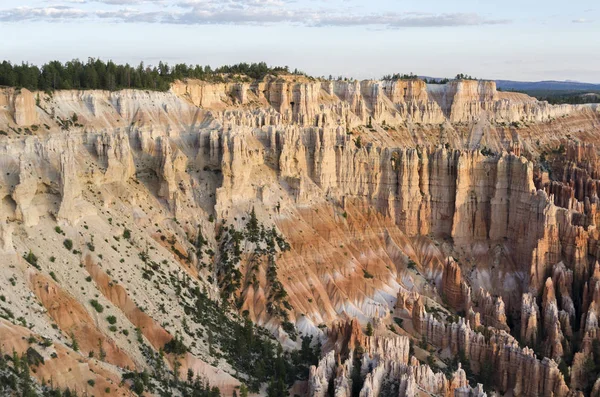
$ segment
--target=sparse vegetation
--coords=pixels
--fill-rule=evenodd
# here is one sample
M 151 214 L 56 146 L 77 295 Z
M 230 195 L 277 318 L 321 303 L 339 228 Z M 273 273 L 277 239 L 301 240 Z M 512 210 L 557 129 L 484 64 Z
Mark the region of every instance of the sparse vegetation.
M 373 336 L 373 331 L 374 333 L 373 327 L 371 323 L 372 322 L 368 322 L 367 324 L 366 331 L 366 335 L 369 336 Z
M 487 156 L 494 156 L 498 154 L 491 149 L 485 146 L 484 145 L 480 151 L 482 155 Z
M 185 354 L 188 350 L 188 349 L 183 342 L 183 341 L 180 335 L 176 335 L 175 338 L 172 339 L 164 345 L 163 349 L 165 353 L 170 353 L 174 354 L 179 355 Z
M 29 251 L 29 252 L 24 255 L 23 258 L 30 264 L 39 270 L 41 270 L 41 268 L 38 264 L 38 259 L 36 255 L 30 250 Z
M 361 149 L 362 147 L 362 141 L 360 136 L 358 136 L 354 141 L 356 148 Z
M 78 342 L 73 333 L 70 334 L 71 338 L 71 346 L 74 351 L 78 351 L 79 349 L 79 347 Z
M 101 313 L 104 311 L 104 307 L 95 299 L 93 299 L 89 301 L 90 305 L 97 311 L 95 312 Z

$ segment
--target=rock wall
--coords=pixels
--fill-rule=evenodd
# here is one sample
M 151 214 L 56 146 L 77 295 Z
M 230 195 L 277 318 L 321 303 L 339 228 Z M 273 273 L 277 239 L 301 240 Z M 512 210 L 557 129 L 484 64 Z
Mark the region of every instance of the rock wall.
M 575 112 L 578 108 L 570 105 L 552 106 L 522 94 L 498 92 L 494 81 L 458 80 L 443 84 L 427 84 L 419 79 L 388 81 L 322 81 L 296 76 L 270 77 L 261 81 L 242 83 L 209 83 L 191 80 L 174 84 L 170 91 L 196 105 L 213 110 L 222 110 L 227 107 L 238 106 L 248 108 L 271 107 L 279 114 L 283 123 L 293 123 L 305 126 L 316 126 L 322 123 L 345 124 L 351 127 L 368 123 L 369 118 L 380 123 L 395 125 L 406 122 L 438 125 L 447 121 L 454 123 L 468 123 L 486 120 L 496 123 L 527 122 L 542 122 Z
M 484 364 L 493 368 L 493 382 L 502 393 L 511 392 L 516 395 L 527 396 L 568 396 L 569 390 L 557 365 L 552 359 L 544 358 L 539 361 L 529 347 L 521 348 L 516 340 L 504 331 L 498 331 L 491 328 L 487 328 L 486 335 L 472 330 L 469 323 L 460 318 L 457 323 L 447 324 L 437 319 L 431 314 L 426 312 L 420 299 L 413 307 L 413 323 L 417 332 L 436 347 L 443 349 L 449 348 L 453 356 L 462 351 L 470 361 L 472 368 L 478 373 Z
M 424 393 L 443 396 L 453 396 L 458 389 L 466 393 L 470 392 L 465 372 L 459 367 L 450 380 L 441 372 L 436 373 L 427 365 L 421 364 L 414 356 L 409 358 L 409 339 L 405 337 L 364 336 L 354 321 L 335 327 L 329 336 L 329 345 L 331 349 L 317 365 L 311 367 L 308 382 L 308 397 L 326 397 L 332 383 L 335 396 L 348 397 L 352 395 L 353 383 L 359 379 L 354 374 L 360 373 L 362 385 L 359 395 L 363 397 L 379 396 L 383 389 L 398 390 L 398 396 L 414 396 Z M 360 364 L 360 368 L 354 367 Z

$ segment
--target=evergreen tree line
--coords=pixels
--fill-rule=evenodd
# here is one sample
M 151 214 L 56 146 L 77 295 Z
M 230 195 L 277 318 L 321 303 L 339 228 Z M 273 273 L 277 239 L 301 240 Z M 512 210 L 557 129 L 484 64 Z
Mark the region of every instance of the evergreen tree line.
M 401 74 L 399 73 L 384 75 L 381 80 L 387 81 L 410 80 L 416 80 L 418 79 L 423 81 L 428 84 L 446 84 L 451 80 L 447 78 L 428 78 L 424 77 L 422 78 L 417 75 L 412 73 L 406 74 Z M 456 79 L 466 79 L 466 75 L 460 74 L 456 76 Z
M 552 104 L 579 104 L 600 103 L 600 92 L 595 93 L 583 94 L 580 93 L 576 94 L 552 95 L 535 95 L 539 101 L 546 101 Z
M 295 70 L 291 73 L 287 66 L 281 67 L 270 67 L 265 62 L 253 63 L 244 63 L 222 66 L 214 69 L 209 66 L 178 64 L 171 66 L 161 61 L 157 66 L 147 66 L 142 62 L 137 66 L 118 64 L 112 61 L 105 62 L 100 59 L 89 58 L 86 63 L 77 59 L 63 63 L 54 60 L 39 67 L 28 63 L 14 64 L 4 60 L 0 65 L 0 86 L 5 86 L 44 91 L 75 89 L 99 89 L 112 91 L 122 89 L 142 89 L 164 91 L 168 90 L 172 82 L 179 79 L 191 78 L 217 82 L 225 81 L 224 74 L 242 75 L 249 79 L 261 79 L 270 74 L 289 74 L 304 75 L 302 71 Z

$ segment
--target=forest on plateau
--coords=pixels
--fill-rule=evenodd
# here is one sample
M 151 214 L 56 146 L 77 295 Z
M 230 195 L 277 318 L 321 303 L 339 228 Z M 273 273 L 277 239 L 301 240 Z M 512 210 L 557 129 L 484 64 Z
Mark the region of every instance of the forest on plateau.
M 190 78 L 216 82 L 225 81 L 225 76 L 229 75 L 234 79 L 261 79 L 270 74 L 291 74 L 304 75 L 298 69 L 291 72 L 287 66 L 268 66 L 265 62 L 253 63 L 241 63 L 233 65 L 220 66 L 214 69 L 209 66 L 178 64 L 171 66 L 161 61 L 157 66 L 146 66 L 143 62 L 136 66 L 118 64 L 112 61 L 105 62 L 99 59 L 90 58 L 85 63 L 77 59 L 63 63 L 54 60 L 39 67 L 28 63 L 16 64 L 6 61 L 0 62 L 0 86 L 5 86 L 45 91 L 76 89 L 99 89 L 112 91 L 123 89 L 142 89 L 162 91 L 168 90 L 173 81 Z

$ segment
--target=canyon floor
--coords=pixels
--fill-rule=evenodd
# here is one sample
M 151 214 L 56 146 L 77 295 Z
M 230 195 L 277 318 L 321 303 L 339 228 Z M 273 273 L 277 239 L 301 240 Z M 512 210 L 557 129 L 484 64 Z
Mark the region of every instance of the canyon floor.
M 136 90 L 35 92 L 0 87 L 0 395 L 55 395 L 68 389 L 81 395 L 288 396 L 600 396 L 600 233 L 597 229 L 600 179 L 600 105 L 552 105 L 518 93 L 498 92 L 493 81 L 459 80 L 429 85 L 418 79 L 386 81 L 329 81 L 282 75 L 251 82 L 210 83 L 196 80 L 178 81 L 166 92 Z

